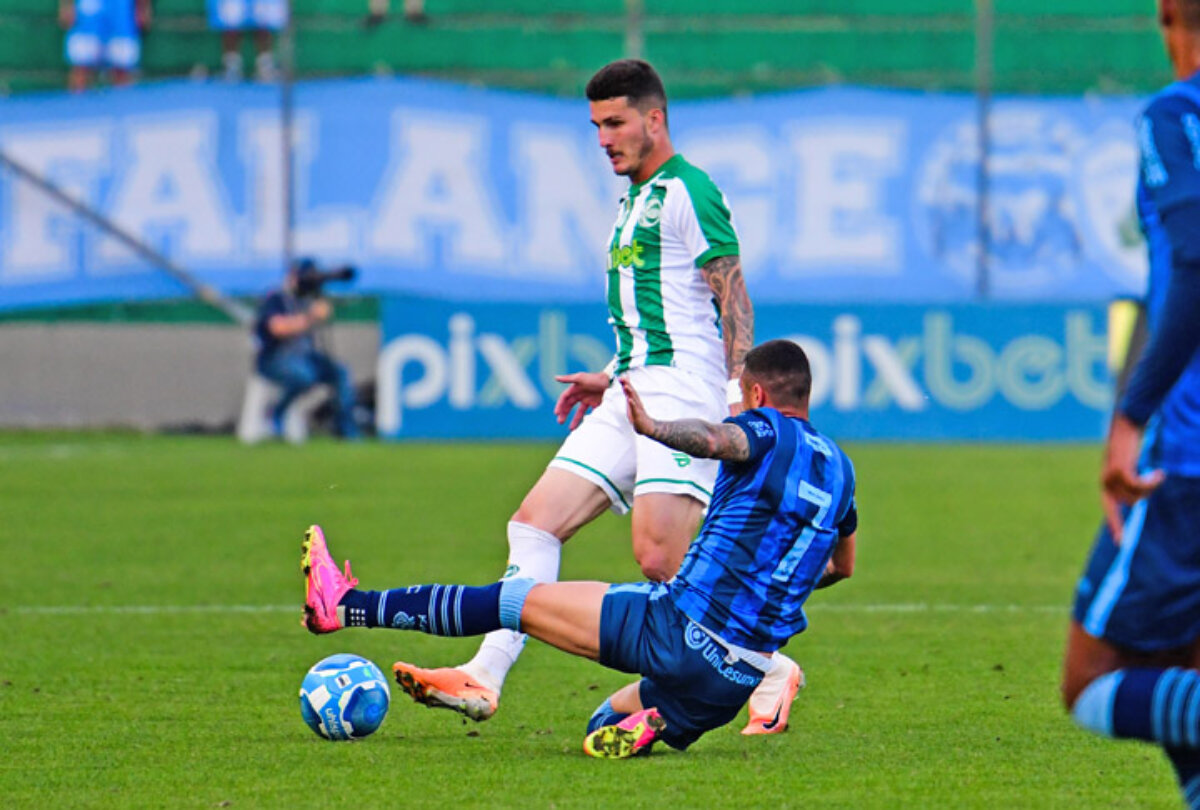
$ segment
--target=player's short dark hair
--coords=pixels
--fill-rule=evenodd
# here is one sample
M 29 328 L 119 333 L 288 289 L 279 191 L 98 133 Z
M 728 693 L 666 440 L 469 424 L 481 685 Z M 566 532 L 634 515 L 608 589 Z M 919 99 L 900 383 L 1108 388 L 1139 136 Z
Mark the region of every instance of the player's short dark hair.
M 665 118 L 667 111 L 667 99 L 663 82 L 653 67 L 646 61 L 634 59 L 622 59 L 610 63 L 595 73 L 586 86 L 586 96 L 589 101 L 598 101 L 626 97 L 631 105 L 643 113 L 654 108 L 662 109 Z
M 1179 0 L 1177 7 L 1181 16 L 1184 28 L 1194 31 L 1200 30 L 1200 0 Z
M 810 364 L 806 354 L 798 344 L 788 340 L 770 340 L 752 349 L 745 356 L 743 376 L 762 386 L 775 402 L 781 405 L 801 406 L 807 403 L 811 391 L 812 379 Z

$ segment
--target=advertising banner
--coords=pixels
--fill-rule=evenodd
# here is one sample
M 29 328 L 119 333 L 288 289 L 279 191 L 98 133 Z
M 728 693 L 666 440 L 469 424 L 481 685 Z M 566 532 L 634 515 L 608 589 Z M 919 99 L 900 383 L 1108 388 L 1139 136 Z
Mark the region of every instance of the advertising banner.
M 892 305 L 854 306 L 770 304 L 756 307 L 756 339 L 789 338 L 804 346 L 813 368 L 812 418 L 821 430 L 839 439 L 1094 440 L 1101 436 L 1111 400 L 1104 307 L 1089 305 Z M 477 303 L 398 298 L 384 302 L 382 347 L 377 370 L 377 426 L 382 436 L 393 438 L 557 438 L 567 433 L 553 417 L 552 407 L 562 387 L 553 376 L 572 371 L 601 369 L 613 355 L 614 343 L 603 306 Z
M 729 198 L 739 232 L 747 281 L 757 302 L 895 301 L 957 303 L 976 297 L 979 246 L 986 243 L 989 296 L 1000 301 L 1098 301 L 1141 290 L 1145 262 L 1133 210 L 1136 98 L 997 99 L 991 119 L 986 240 L 977 226 L 979 162 L 975 101 L 970 96 L 829 88 L 750 98 L 672 102 L 669 112 L 674 144 L 684 156 L 710 173 Z M 358 79 L 300 83 L 296 86 L 292 168 L 295 192 L 294 241 L 298 254 L 361 268 L 356 292 L 535 302 L 594 301 L 602 298 L 604 248 L 626 180 L 612 175 L 582 99 L 553 98 L 415 79 Z M 0 148 L 209 282 L 228 293 L 254 294 L 276 284 L 281 274 L 285 227 L 283 139 L 277 88 L 179 82 L 108 91 L 0 99 Z M 0 173 L 0 308 L 105 300 L 147 299 L 183 294 L 180 286 L 10 173 Z

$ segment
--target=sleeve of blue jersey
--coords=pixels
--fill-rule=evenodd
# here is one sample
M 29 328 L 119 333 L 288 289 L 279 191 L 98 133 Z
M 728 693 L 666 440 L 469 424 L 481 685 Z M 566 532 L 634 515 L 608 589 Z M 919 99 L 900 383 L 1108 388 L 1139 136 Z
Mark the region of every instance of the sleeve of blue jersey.
M 751 409 L 733 417 L 728 417 L 723 421 L 736 425 L 743 430 L 748 439 L 750 455 L 747 461 L 755 461 L 767 453 L 774 445 L 776 438 L 776 427 L 765 413 L 757 409 Z
M 854 467 L 848 456 L 843 451 L 842 456 L 844 479 L 846 483 L 842 502 L 838 505 L 838 522 L 837 527 L 840 536 L 844 537 L 852 534 L 857 530 L 858 519 L 855 494 L 856 484 Z
M 1161 405 L 1200 347 L 1200 271 L 1200 262 L 1187 260 L 1175 250 L 1166 300 L 1149 343 L 1127 385 L 1118 409 L 1134 424 L 1144 425 Z M 1185 216 L 1200 226 L 1200 201 L 1176 209 L 1164 219 L 1165 223 Z M 1168 233 L 1174 247 L 1173 228 L 1168 225 Z
M 1200 199 L 1200 93 L 1193 95 L 1189 84 L 1187 93 L 1179 92 L 1160 95 L 1144 111 L 1137 124 L 1142 178 L 1145 188 L 1161 214 L 1189 200 Z
M 848 509 L 837 525 L 838 533 L 840 537 L 848 537 L 856 532 L 858 524 L 858 516 L 855 498 L 851 497 L 849 501 Z
M 1138 124 L 1143 186 L 1159 211 L 1171 248 L 1172 266 L 1166 301 L 1148 345 L 1126 388 L 1118 410 L 1136 424 L 1144 424 L 1158 408 L 1200 346 L 1200 320 L 1194 314 L 1200 310 L 1200 93 L 1194 99 L 1190 90 L 1187 94 L 1169 94 L 1161 96 L 1148 107 Z
M 284 313 L 284 308 L 281 294 L 277 291 L 269 294 L 263 298 L 258 307 L 256 315 L 256 327 L 259 329 L 265 329 L 266 322 L 273 316 Z

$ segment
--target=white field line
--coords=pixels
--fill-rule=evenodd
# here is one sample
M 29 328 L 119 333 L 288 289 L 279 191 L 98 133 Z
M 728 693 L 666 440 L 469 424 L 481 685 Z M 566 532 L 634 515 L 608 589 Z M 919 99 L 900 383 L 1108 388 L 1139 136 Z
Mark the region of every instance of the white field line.
M 39 616 L 211 614 L 228 613 L 262 614 L 281 613 L 299 613 L 303 607 L 298 603 L 291 605 L 108 605 L 83 606 L 61 605 L 36 605 L 0 606 L 0 615 Z M 806 606 L 806 611 L 816 613 L 907 614 L 938 613 L 963 614 L 1066 614 L 1070 607 L 1066 604 L 1047 605 L 989 604 L 886 603 L 846 604 L 814 604 Z
M 10 445 L 0 446 L 0 461 L 5 462 L 19 461 L 29 459 L 63 461 L 89 456 L 120 456 L 130 453 L 126 445 L 116 442 L 84 442 L 76 443 L 64 442 L 62 443 L 22 445 Z

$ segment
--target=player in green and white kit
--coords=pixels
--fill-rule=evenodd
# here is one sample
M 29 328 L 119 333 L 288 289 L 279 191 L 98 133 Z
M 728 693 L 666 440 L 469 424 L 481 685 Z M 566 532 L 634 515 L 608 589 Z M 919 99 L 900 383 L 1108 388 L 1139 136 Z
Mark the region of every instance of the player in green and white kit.
M 565 375 L 558 379 L 569 384 L 554 407 L 560 423 L 570 418 L 572 431 L 508 524 L 509 564 L 506 575 L 557 581 L 562 543 L 606 510 L 631 513 L 633 553 L 647 579 L 664 582 L 674 576 L 699 526 L 717 474 L 717 461 L 689 457 L 636 433 L 628 421 L 624 395 L 615 377 L 627 376 L 656 420 L 695 419 L 718 423 L 739 407 L 743 358 L 753 344 L 753 314 L 741 270 L 738 239 L 727 201 L 708 175 L 674 152 L 668 129 L 665 90 L 653 67 L 639 60 L 619 60 L 600 70 L 587 85 L 591 119 L 616 174 L 629 177 L 632 185 L 621 200 L 606 255 L 608 316 L 616 335 L 616 356 L 604 371 Z M 524 635 L 505 630 L 489 633 L 473 660 L 459 667 L 428 670 L 397 661 L 394 669 L 401 686 L 416 700 L 482 720 L 496 712 L 501 685 L 524 645 Z M 786 729 L 789 706 L 804 678 L 797 664 L 778 653 L 771 671 L 750 702 L 751 721 L 744 733 L 772 733 Z

